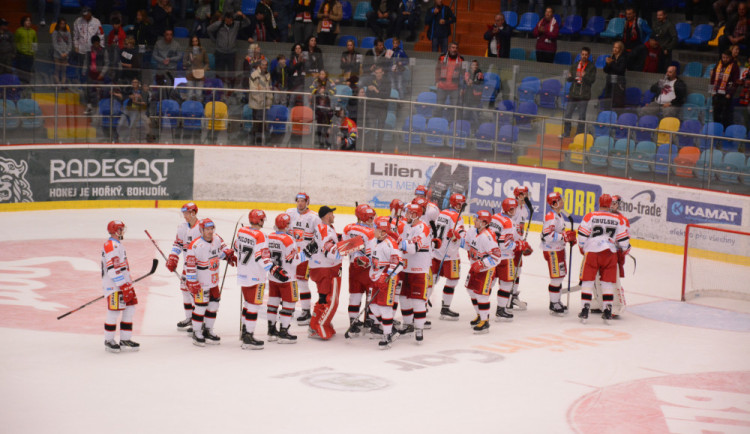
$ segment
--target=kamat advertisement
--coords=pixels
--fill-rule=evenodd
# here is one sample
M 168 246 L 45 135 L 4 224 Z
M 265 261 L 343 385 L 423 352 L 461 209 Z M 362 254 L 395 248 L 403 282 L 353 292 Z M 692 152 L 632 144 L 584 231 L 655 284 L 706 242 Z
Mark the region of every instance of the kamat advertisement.
M 85 200 L 182 199 L 193 197 L 193 183 L 194 150 L 189 149 L 86 148 L 44 149 L 0 151 L 0 203 Z
M 448 207 L 448 199 L 454 193 L 459 193 L 467 195 L 470 189 L 470 166 L 462 164 L 439 162 L 432 160 L 391 159 L 376 158 L 368 160 L 368 177 L 369 203 L 375 208 L 388 208 L 392 199 L 396 198 L 406 201 L 413 199 L 415 189 L 420 185 L 426 186 L 431 192 L 431 200 L 443 209 Z

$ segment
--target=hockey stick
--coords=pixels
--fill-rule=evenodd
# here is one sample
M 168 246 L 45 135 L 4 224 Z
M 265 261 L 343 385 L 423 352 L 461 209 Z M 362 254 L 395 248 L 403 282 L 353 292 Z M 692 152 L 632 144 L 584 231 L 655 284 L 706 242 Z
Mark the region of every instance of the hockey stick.
M 238 220 L 235 226 L 232 240 L 230 245 L 229 248 L 232 249 L 234 244 L 238 226 L 240 225 L 240 222 L 243 216 L 241 216 Z M 229 265 L 227 262 L 224 272 L 220 286 L 220 297 L 223 290 L 223 287 Z
M 147 230 L 144 230 L 144 231 L 155 247 L 160 254 L 166 262 L 168 259 L 156 242 Z M 172 272 L 177 276 L 181 283 L 182 281 L 182 277 L 176 270 Z
M 77 308 L 57 317 L 57 321 L 75 312 L 84 308 L 89 305 L 94 303 L 104 298 L 105 298 L 104 294 L 103 295 L 89 302 L 82 305 Z M 153 259 L 152 266 L 148 273 L 134 280 L 133 283 L 138 282 L 151 275 L 156 271 L 158 264 L 158 259 Z
M 634 263 L 634 267 L 633 274 L 635 274 L 637 266 L 637 262 L 635 257 L 632 254 L 628 253 L 628 256 L 632 259 Z
M 566 299 L 566 307 L 568 307 L 570 302 L 571 282 L 571 273 L 572 257 L 573 245 L 571 242 L 569 250 L 569 256 L 568 260 L 570 264 L 569 264 L 567 272 L 568 274 L 568 287 Z M 571 230 L 574 230 L 574 224 L 572 216 L 568 215 L 568 219 L 571 225 Z

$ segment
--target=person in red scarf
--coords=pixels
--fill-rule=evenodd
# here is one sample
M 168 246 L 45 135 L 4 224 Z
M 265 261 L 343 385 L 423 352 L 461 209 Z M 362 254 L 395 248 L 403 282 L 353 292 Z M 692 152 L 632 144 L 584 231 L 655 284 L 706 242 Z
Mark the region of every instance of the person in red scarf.
M 435 73 L 437 100 L 437 104 L 445 104 L 458 105 L 459 99 L 459 88 L 461 80 L 462 66 L 464 59 L 458 52 L 458 44 L 453 42 L 448 45 L 448 52 L 440 56 L 436 65 Z M 453 119 L 452 115 L 448 116 L 446 114 L 446 118 Z M 446 108 L 445 113 L 449 111 Z
M 622 39 L 625 49 L 625 55 L 628 59 L 628 69 L 638 71 L 642 70 L 644 57 L 645 57 L 646 48 L 643 44 L 643 35 L 642 30 L 638 23 L 638 18 L 633 8 L 626 8 L 626 20 L 624 29 L 622 35 Z
M 560 25 L 554 16 L 554 12 L 551 7 L 547 7 L 543 18 L 538 22 L 532 34 L 537 38 L 536 47 L 536 58 L 538 62 L 553 63 L 557 47 L 557 41 L 559 34 Z
M 711 74 L 710 82 L 712 86 L 712 101 L 714 109 L 714 122 L 719 122 L 723 124 L 725 128 L 733 123 L 733 115 L 732 98 L 735 91 L 739 84 L 739 66 L 732 57 L 730 51 L 726 51 L 721 54 L 721 60 L 716 65 Z
M 578 112 L 579 120 L 585 120 L 587 108 L 591 95 L 591 88 L 596 78 L 596 69 L 594 63 L 590 61 L 590 47 L 582 47 L 580 61 L 571 65 L 567 81 L 572 83 L 567 97 L 568 99 L 564 115 L 565 120 L 563 134 L 564 138 L 570 135 L 571 125 L 567 120 L 572 119 L 575 112 Z M 580 124 L 577 127 L 578 134 L 582 132 Z
M 660 45 L 656 39 L 649 39 L 644 45 L 646 53 L 642 71 L 645 72 L 650 72 L 654 73 L 659 72 L 659 65 L 661 64 L 663 56 L 663 51 Z

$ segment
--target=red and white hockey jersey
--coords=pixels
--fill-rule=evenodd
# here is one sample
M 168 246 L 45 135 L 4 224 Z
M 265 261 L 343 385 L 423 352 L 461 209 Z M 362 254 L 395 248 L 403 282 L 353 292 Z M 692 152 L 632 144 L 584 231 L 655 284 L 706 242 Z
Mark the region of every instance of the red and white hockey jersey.
M 376 240 L 371 255 L 371 267 L 369 273 L 370 278 L 374 281 L 377 281 L 383 273 L 393 276 L 399 273 L 403 268 L 403 256 L 396 243 L 393 239 L 386 237 L 383 241 Z
M 481 270 L 485 271 L 493 268 L 499 264 L 502 254 L 497 242 L 494 232 L 488 227 L 479 232 L 473 227 L 466 231 L 465 237 L 462 241 L 461 246 L 467 250 L 470 261 L 472 265 L 479 260 L 482 263 Z
M 509 259 L 514 257 L 515 239 L 517 235 L 517 231 L 513 221 L 510 217 L 500 213 L 493 215 L 489 227 L 494 233 L 502 254 L 502 259 Z
M 563 234 L 566 229 L 565 224 L 567 220 L 563 217 L 562 213 L 551 211 L 545 215 L 541 237 L 541 247 L 543 251 L 557 251 L 564 250 L 566 242 L 563 238 Z
M 300 213 L 296 207 L 287 210 L 286 213 L 290 216 L 291 220 L 292 235 L 294 238 L 299 251 L 303 250 L 312 239 L 314 231 L 317 226 L 321 221 L 317 213 L 308 209 L 304 212 Z
M 403 253 L 405 265 L 404 270 L 407 273 L 427 273 L 430 269 L 432 257 L 431 252 L 431 230 L 428 224 L 418 219 L 414 223 L 405 225 L 401 238 L 401 242 L 399 248 Z
M 276 232 L 269 235 L 268 240 L 268 248 L 273 265 L 278 265 L 285 271 L 290 281 L 296 280 L 296 267 L 300 262 L 300 258 L 297 245 L 293 237 L 283 232 Z M 271 274 L 268 279 L 277 283 L 283 283 Z
M 370 227 L 366 226 L 361 223 L 353 223 L 345 226 L 342 236 L 343 241 L 356 237 L 362 238 L 364 242 L 364 250 L 359 250 L 349 254 L 351 263 L 358 257 L 363 256 L 370 256 L 371 252 L 376 240 L 374 234 L 374 230 Z
M 110 237 L 104 244 L 102 250 L 101 262 L 102 272 L 102 282 L 105 297 L 118 290 L 121 285 L 128 283 L 132 283 L 128 262 L 124 246 L 120 241 Z
M 514 215 L 511 219 L 516 227 L 518 234 L 518 236 L 514 239 L 518 240 L 523 239 L 526 224 L 529 220 L 530 214 L 530 210 L 523 201 L 519 201 L 519 204 Z
M 448 238 L 448 232 L 454 229 L 454 225 L 457 233 L 462 237 L 465 235 L 465 229 L 461 218 L 456 210 L 452 209 L 446 209 L 440 212 L 435 222 L 437 230 L 436 237 L 441 240 L 441 248 L 432 250 L 432 257 L 441 260 L 445 257 L 446 260 L 453 260 L 460 259 L 459 254 L 460 240 L 457 242 L 451 242 Z
M 170 253 L 178 256 L 183 255 L 183 259 L 185 258 L 188 248 L 193 241 L 201 237 L 201 235 L 198 220 L 196 220 L 195 224 L 191 227 L 188 222 L 184 221 L 178 225 L 176 237 L 171 250 Z
M 318 250 L 309 260 L 309 268 L 329 268 L 341 264 L 342 260 L 338 250 L 336 250 L 336 244 L 338 241 L 338 236 L 333 226 L 320 223 L 315 229 L 313 237 L 318 246 Z
M 440 214 L 440 208 L 436 204 L 432 202 L 428 202 L 423 215 L 419 218 L 427 224 L 430 229 L 431 227 L 430 222 L 435 222 Z
M 204 291 L 219 285 L 219 270 L 220 260 L 225 256 L 224 251 L 227 247 L 222 238 L 215 234 L 210 242 L 201 237 L 193 241 L 188 248 L 185 267 L 187 280 L 192 282 L 197 281 L 201 286 Z
M 597 252 L 607 250 L 614 252 L 618 250 L 622 250 L 626 252 L 630 251 L 629 236 L 629 231 L 625 218 L 617 214 L 606 212 L 597 211 L 588 213 L 583 219 L 578 229 L 578 244 L 583 252 Z
M 233 248 L 237 258 L 237 282 L 239 286 L 253 286 L 267 281 L 267 273 L 272 266 L 268 244 L 266 236 L 259 230 L 254 229 L 250 227 L 243 227 L 238 231 Z

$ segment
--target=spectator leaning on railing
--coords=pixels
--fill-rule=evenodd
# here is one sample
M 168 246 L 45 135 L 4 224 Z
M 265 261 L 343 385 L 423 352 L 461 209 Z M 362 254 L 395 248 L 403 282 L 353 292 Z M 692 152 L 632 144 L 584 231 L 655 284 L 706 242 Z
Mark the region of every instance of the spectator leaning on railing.
M 488 42 L 487 57 L 509 58 L 512 32 L 513 31 L 512 27 L 505 22 L 505 18 L 503 14 L 496 14 L 494 20 L 494 24 L 488 26 L 488 30 L 484 33 L 484 39 Z

